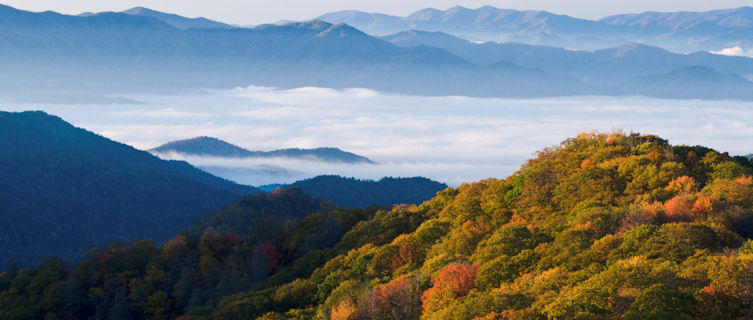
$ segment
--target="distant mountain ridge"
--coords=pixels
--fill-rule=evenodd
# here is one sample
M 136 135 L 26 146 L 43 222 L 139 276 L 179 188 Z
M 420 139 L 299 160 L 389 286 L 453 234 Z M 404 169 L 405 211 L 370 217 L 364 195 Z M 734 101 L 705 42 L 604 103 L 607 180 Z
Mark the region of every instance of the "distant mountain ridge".
M 744 79 L 742 75 L 753 75 L 753 59 L 749 58 L 718 55 L 705 52 L 698 52 L 691 54 L 675 54 L 660 48 L 634 43 L 630 43 L 614 48 L 592 51 L 576 51 L 553 47 L 513 43 L 475 43 L 445 33 L 412 30 L 382 37 L 385 41 L 404 47 L 423 46 L 432 46 L 440 48 L 471 62 L 479 64 L 493 64 L 501 61 L 510 62 L 523 67 L 535 67 L 553 74 L 564 74 L 605 89 L 613 94 L 640 94 L 659 97 L 721 99 L 728 98 L 750 100 L 753 83 Z M 698 83 L 709 80 L 708 76 L 709 71 L 723 74 L 729 79 L 736 80 L 708 83 L 712 86 L 701 85 L 691 89 L 685 85 L 691 78 Z M 642 79 L 654 79 L 654 83 L 672 92 L 664 92 L 651 87 L 638 85 Z M 694 68 L 696 72 L 685 72 L 683 77 L 661 77 L 667 73 L 683 69 L 690 70 Z M 704 73 L 699 72 L 701 67 L 708 71 Z
M 420 95 L 454 95 L 523 97 L 554 96 L 592 93 L 591 88 L 574 79 L 508 64 L 502 67 L 491 68 L 479 66 L 459 58 L 443 50 L 431 47 L 401 48 L 375 38 L 347 25 L 313 21 L 280 25 L 266 25 L 250 28 L 177 29 L 155 18 L 118 13 L 104 13 L 86 17 L 69 16 L 52 13 L 32 13 L 0 5 L 0 31 L 5 36 L 0 39 L 0 66 L 4 71 L 4 77 L 0 78 L 0 89 L 9 94 L 37 94 L 46 91 L 84 92 L 90 94 L 129 92 L 172 92 L 194 88 L 231 88 L 239 86 L 260 85 L 287 88 L 314 86 L 334 88 L 369 88 L 386 92 Z
M 195 18 L 189 18 L 174 14 L 162 12 L 143 7 L 136 7 L 120 12 L 120 13 L 129 15 L 153 18 L 178 29 L 189 29 L 193 28 L 202 29 L 221 28 L 225 29 L 234 28 L 234 26 L 220 22 L 215 21 L 201 17 Z M 86 18 L 95 16 L 112 14 L 114 12 L 101 12 L 97 13 L 89 12 L 83 12 L 77 16 Z
M 148 151 L 157 154 L 173 152 L 190 155 L 237 158 L 272 158 L 276 157 L 306 159 L 316 159 L 321 161 L 351 163 L 367 163 L 372 164 L 376 163 L 365 157 L 338 149 L 325 147 L 310 149 L 291 148 L 269 151 L 251 151 L 213 137 L 198 137 L 189 139 L 169 142 Z
M 424 9 L 404 17 L 400 17 L 349 10 L 325 14 L 317 18 L 333 23 L 346 23 L 373 35 L 382 36 L 413 29 L 425 31 L 440 31 L 473 40 L 550 45 L 579 49 L 597 49 L 611 47 L 630 41 L 634 41 L 662 47 L 677 52 L 709 51 L 738 46 L 753 48 L 753 8 L 749 7 L 701 12 L 652 12 L 616 15 L 597 20 L 590 20 L 555 14 L 545 11 L 500 9 L 488 6 L 475 9 L 456 6 L 446 10 Z
M 139 16 L 143 16 L 155 18 L 176 28 L 180 29 L 203 28 L 223 28 L 225 29 L 234 28 L 233 26 L 201 17 L 195 18 L 188 18 L 174 14 L 171 14 L 157 11 L 142 7 L 135 7 L 124 11 L 122 13 Z
M 518 44 L 474 44 L 469 42 L 433 40 L 434 44 L 426 45 L 403 34 L 400 39 L 378 39 L 346 24 L 333 24 L 319 20 L 281 25 L 265 25 L 252 28 L 200 28 L 180 29 L 158 19 L 147 16 L 108 12 L 84 17 L 62 15 L 53 12 L 35 13 L 0 5 L 0 69 L 0 93 L 12 97 L 57 97 L 62 93 L 90 100 L 124 93 L 172 93 L 203 88 L 225 89 L 253 85 L 287 88 L 311 86 L 333 88 L 367 88 L 389 93 L 431 96 L 454 96 L 521 98 L 552 97 L 583 95 L 640 95 L 664 97 L 663 93 L 637 86 L 625 88 L 626 82 L 643 77 L 658 76 L 671 71 L 696 66 L 707 67 L 729 76 L 753 79 L 749 58 L 719 56 L 704 52 L 680 55 L 658 48 L 634 43 L 591 52 Z M 747 83 L 729 82 L 722 95 L 710 90 L 686 90 L 687 96 L 672 94 L 685 99 L 728 99 L 749 100 Z M 453 21 L 465 23 L 480 12 L 458 8 L 444 13 L 432 9 L 415 15 L 411 19 L 439 24 Z M 485 26 L 507 19 L 538 21 L 539 13 L 520 16 L 517 12 L 485 8 L 496 15 Z M 673 92 L 682 92 L 682 84 L 669 82 L 661 84 Z M 697 82 L 704 79 L 701 73 L 691 73 Z M 545 18 L 549 24 L 567 17 Z M 378 16 L 372 20 L 379 22 L 388 18 Z M 425 37 L 424 33 L 415 32 L 416 37 Z M 599 26 L 599 32 L 612 28 Z M 450 39 L 436 33 L 435 38 Z M 664 77 L 666 82 L 678 78 Z
M 172 235 L 241 196 L 258 192 L 255 188 L 235 184 L 197 169 L 184 162 L 161 160 L 147 153 L 107 139 L 69 124 L 57 117 L 42 112 L 0 113 L 0 239 L 0 267 L 12 261 L 24 266 L 38 263 L 47 257 L 54 256 L 75 260 L 90 248 L 112 242 L 136 239 L 153 239 L 158 242 L 169 239 Z

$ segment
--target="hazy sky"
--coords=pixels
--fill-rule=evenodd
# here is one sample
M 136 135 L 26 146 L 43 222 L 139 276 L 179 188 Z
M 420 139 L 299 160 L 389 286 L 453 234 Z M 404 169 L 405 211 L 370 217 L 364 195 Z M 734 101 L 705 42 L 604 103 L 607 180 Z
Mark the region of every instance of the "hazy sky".
M 192 17 L 199 16 L 236 24 L 256 24 L 279 21 L 284 19 L 297 20 L 312 18 L 327 12 L 340 10 L 351 9 L 400 15 L 406 15 L 414 11 L 428 7 L 443 9 L 458 5 L 474 8 L 489 5 L 501 8 L 526 9 L 540 9 L 585 18 L 600 18 L 611 14 L 650 11 L 696 11 L 729 8 L 753 5 L 753 0 L 718 0 L 714 1 L 702 0 L 633 0 L 629 1 L 601 0 L 469 0 L 331 0 L 268 0 L 264 1 L 252 0 L 224 0 L 202 1 L 178 0 L 28 0 L 0 0 L 1 3 L 25 10 L 38 11 L 51 10 L 64 13 L 73 14 L 89 11 L 120 11 L 137 6 L 142 6 Z

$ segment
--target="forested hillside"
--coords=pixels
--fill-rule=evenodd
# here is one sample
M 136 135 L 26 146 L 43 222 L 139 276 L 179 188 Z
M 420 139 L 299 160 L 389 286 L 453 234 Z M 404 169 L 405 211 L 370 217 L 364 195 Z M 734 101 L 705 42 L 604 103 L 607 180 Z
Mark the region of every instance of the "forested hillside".
M 148 238 L 159 242 L 164 241 L 214 211 L 244 195 L 259 191 L 211 175 L 184 162 L 164 161 L 144 152 L 75 127 L 56 117 L 40 112 L 7 113 L 0 111 L 0 270 L 12 262 L 24 267 L 36 265 L 51 255 L 68 259 L 80 259 L 82 253 L 96 246 L 102 246 L 112 242 Z
M 327 201 L 333 201 L 336 205 L 349 208 L 365 207 L 371 205 L 380 205 L 390 207 L 395 204 L 419 204 L 434 197 L 436 193 L 446 188 L 447 185 L 423 177 L 403 178 L 383 178 L 378 181 L 364 180 L 327 175 L 295 182 L 291 186 L 299 188 L 308 194 Z
M 102 318 L 157 319 L 180 317 L 186 319 L 490 319 L 748 319 L 753 317 L 753 240 L 753 165 L 750 160 L 698 146 L 674 146 L 657 136 L 619 133 L 600 134 L 584 134 L 542 151 L 507 179 L 490 179 L 446 190 L 419 206 L 402 206 L 375 212 L 330 208 L 304 219 L 280 223 L 281 229 L 265 228 L 244 238 L 208 227 L 198 242 L 181 235 L 160 247 L 144 242 L 92 251 L 88 259 L 71 268 L 54 259 L 35 269 L 7 272 L 0 276 L 0 305 L 4 318 Z M 268 281 L 251 285 L 245 267 L 270 276 Z M 340 228 L 337 241 L 317 234 L 321 230 L 333 230 Z M 270 238 L 260 235 L 269 230 L 282 230 Z M 317 244 L 313 248 L 300 249 L 310 243 Z

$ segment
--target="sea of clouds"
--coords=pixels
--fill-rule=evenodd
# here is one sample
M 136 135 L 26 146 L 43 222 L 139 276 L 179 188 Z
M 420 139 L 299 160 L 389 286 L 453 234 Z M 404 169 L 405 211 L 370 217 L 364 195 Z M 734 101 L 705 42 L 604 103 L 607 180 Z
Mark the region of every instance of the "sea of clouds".
M 3 111 L 40 109 L 59 116 L 75 125 L 146 151 L 171 140 L 203 136 L 216 137 L 251 150 L 270 150 L 284 148 L 336 147 L 368 157 L 378 163 L 352 165 L 325 163 L 307 160 L 273 159 L 230 159 L 173 155 L 162 157 L 185 160 L 206 170 L 245 184 L 287 183 L 322 174 L 335 174 L 366 179 L 376 179 L 386 176 L 424 176 L 453 185 L 493 177 L 504 178 L 517 170 L 523 162 L 542 148 L 554 145 L 581 132 L 618 130 L 657 134 L 676 144 L 700 144 L 739 155 L 753 153 L 753 103 L 732 101 L 666 100 L 637 97 L 579 97 L 540 99 L 512 99 L 451 97 L 424 97 L 387 94 L 365 89 L 302 88 L 285 90 L 265 87 L 248 87 L 217 91 L 204 91 L 178 95 L 126 95 L 127 100 L 140 103 L 100 104 L 45 104 L 30 106 L 26 102 L 0 101 Z

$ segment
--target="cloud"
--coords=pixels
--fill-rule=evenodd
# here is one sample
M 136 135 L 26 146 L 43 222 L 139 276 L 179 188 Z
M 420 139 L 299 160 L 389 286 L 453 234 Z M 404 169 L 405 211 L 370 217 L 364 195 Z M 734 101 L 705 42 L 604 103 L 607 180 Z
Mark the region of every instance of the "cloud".
M 188 162 L 209 172 L 221 176 L 225 176 L 237 182 L 256 186 L 275 183 L 290 183 L 320 175 L 338 175 L 363 179 L 377 180 L 383 177 L 410 177 L 419 176 L 430 177 L 456 186 L 464 182 L 479 180 L 492 177 L 498 177 L 501 173 L 515 171 L 520 165 L 511 165 L 506 161 L 479 163 L 472 163 L 465 161 L 404 161 L 398 162 L 390 161 L 376 164 L 360 163 L 339 163 L 327 162 L 314 159 L 272 158 L 231 158 L 200 156 L 169 152 L 170 153 L 154 153 L 162 159 L 180 160 Z
M 156 118 L 184 118 L 205 119 L 214 117 L 214 114 L 206 112 L 190 112 L 178 110 L 174 108 L 163 108 L 165 109 L 147 110 L 142 109 L 136 110 L 129 110 L 119 111 L 114 114 L 118 117 L 133 117 Z
M 516 100 L 512 99 L 454 97 L 424 97 L 388 94 L 362 89 L 299 88 L 290 90 L 262 87 L 247 87 L 186 95 L 138 95 L 130 98 L 146 102 L 140 105 L 75 105 L 53 104 L 34 106 L 101 135 L 146 150 L 172 140 L 204 136 L 216 137 L 250 150 L 270 150 L 293 147 L 336 147 L 368 157 L 380 164 L 376 166 L 353 166 L 306 162 L 291 162 L 281 159 L 239 163 L 224 159 L 187 159 L 212 170 L 228 169 L 223 174 L 236 175 L 240 181 L 261 180 L 259 172 L 272 172 L 267 165 L 292 174 L 267 175 L 267 182 L 290 182 L 289 179 L 328 173 L 375 179 L 385 176 L 424 176 L 454 185 L 490 177 L 504 178 L 517 170 L 524 161 L 542 148 L 559 144 L 564 139 L 592 130 L 609 131 L 615 129 L 657 134 L 675 144 L 704 145 L 735 154 L 750 154 L 753 150 L 748 142 L 753 140 L 753 102 L 667 100 L 636 97 L 577 97 Z M 9 109 L 25 110 L 21 105 Z M 287 181 L 272 181 L 283 177 Z
M 753 49 L 745 50 L 738 46 L 734 46 L 736 47 L 727 48 L 717 51 L 711 51 L 711 53 L 721 55 L 732 56 L 753 57 Z

